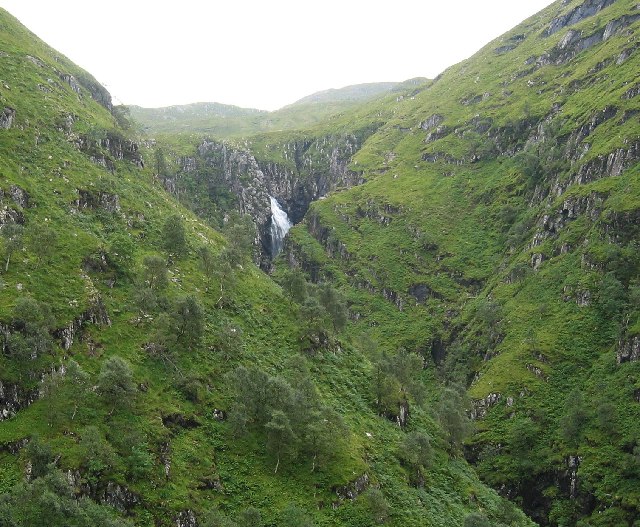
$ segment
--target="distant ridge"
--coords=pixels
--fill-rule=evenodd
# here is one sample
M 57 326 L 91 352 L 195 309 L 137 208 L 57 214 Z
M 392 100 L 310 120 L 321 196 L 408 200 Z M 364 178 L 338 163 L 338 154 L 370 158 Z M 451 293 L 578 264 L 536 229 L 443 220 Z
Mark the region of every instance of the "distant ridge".
M 311 126 L 340 113 L 389 94 L 401 91 L 406 91 L 426 83 L 429 79 L 418 77 L 401 82 L 384 82 L 359 84 L 316 92 L 280 109 L 271 112 L 213 102 L 201 102 L 184 105 L 175 105 L 157 108 L 146 108 L 138 106 L 129 106 L 131 116 L 151 133 L 164 133 L 199 132 L 221 137 L 239 136 L 270 131 L 299 129 Z

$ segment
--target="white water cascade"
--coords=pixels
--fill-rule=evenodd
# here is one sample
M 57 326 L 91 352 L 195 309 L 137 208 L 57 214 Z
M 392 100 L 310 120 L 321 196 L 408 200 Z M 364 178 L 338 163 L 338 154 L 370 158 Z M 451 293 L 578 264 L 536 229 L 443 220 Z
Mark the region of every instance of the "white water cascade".
M 274 197 L 270 197 L 271 207 L 271 225 L 270 229 L 271 237 L 271 255 L 275 258 L 281 250 L 283 246 L 283 241 L 285 236 L 292 226 L 287 214 L 284 210 L 282 210 L 278 202 Z

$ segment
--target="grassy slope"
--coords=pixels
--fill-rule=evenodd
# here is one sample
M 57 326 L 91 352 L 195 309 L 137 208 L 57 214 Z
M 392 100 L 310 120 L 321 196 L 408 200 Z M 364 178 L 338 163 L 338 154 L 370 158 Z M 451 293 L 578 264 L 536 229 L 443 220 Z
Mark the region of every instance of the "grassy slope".
M 507 152 L 496 152 L 494 136 L 503 141 L 519 123 L 525 131 L 512 133 L 511 150 L 520 151 L 541 122 L 551 137 L 538 148 L 543 161 L 556 145 L 564 147 L 569 135 L 611 105 L 616 115 L 596 128 L 584 142 L 590 146 L 583 157 L 545 173 L 537 192 L 575 175 L 583 164 L 638 141 L 638 98 L 626 99 L 621 96 L 638 81 L 638 52 L 625 61 L 618 60 L 624 50 L 634 49 L 639 22 L 561 65 L 547 65 L 530 72 L 526 60 L 547 53 L 569 32 L 568 28 L 548 37 L 541 36 L 551 18 L 579 6 L 577 0 L 564 6 L 558 2 L 489 45 L 472 58 L 449 69 L 423 92 L 393 104 L 394 118 L 367 142 L 350 167 L 371 179 L 366 185 L 336 194 L 313 205 L 309 215 L 332 233 L 320 244 L 308 221 L 291 231 L 292 249 L 307 264 L 314 262 L 346 287 L 353 310 L 361 316 L 360 330 L 369 331 L 388 346 L 405 346 L 428 354 L 440 338 L 466 350 L 465 360 L 479 373 L 469 391 L 476 400 L 497 392 L 503 399 L 481 424 L 475 447 L 484 451 L 478 467 L 485 478 L 498 487 L 504 484 L 522 498 L 527 486 L 543 485 L 542 492 L 555 500 L 550 512 L 552 523 L 575 522 L 575 514 L 592 514 L 591 525 L 609 525 L 638 516 L 638 475 L 629 452 L 638 436 L 637 405 L 632 394 L 640 381 L 638 363 L 615 365 L 615 345 L 624 328 L 612 313 L 603 313 L 598 298 L 602 275 L 615 264 L 613 255 L 624 251 L 632 258 L 619 278 L 626 297 L 623 313 L 632 334 L 639 307 L 631 303 L 630 286 L 637 277 L 637 234 L 632 224 L 616 227 L 632 240 L 612 244 L 610 220 L 615 214 L 638 212 L 638 163 L 633 164 L 621 175 L 571 187 L 561 196 L 540 201 L 520 159 Z M 584 213 L 540 246 L 528 249 L 538 224 L 549 211 L 557 211 L 568 198 L 599 195 L 604 201 L 594 218 Z M 579 448 L 568 445 L 559 432 L 567 396 L 574 387 L 582 391 L 590 409 Z M 622 0 L 571 28 L 587 36 L 605 28 L 609 21 L 637 13 L 635 3 Z M 581 455 L 582 488 L 597 499 L 579 512 L 585 501 L 568 500 L 562 477 L 569 455 Z M 533 420 L 532 466 L 527 470 L 511 445 L 522 420 Z M 479 312 L 484 298 L 501 306 L 498 342 L 493 342 Z M 437 113 L 451 133 L 427 144 L 419 124 Z M 605 432 L 594 415 L 603 402 L 613 403 L 615 432 Z M 435 293 L 420 307 L 407 291 L 414 284 L 424 284 Z M 573 297 L 563 301 L 563 290 L 592 292 L 591 306 L 579 307 Z M 387 288 L 403 298 L 403 310 L 379 296 Z M 535 252 L 547 255 L 541 269 L 534 273 L 529 262 Z M 526 269 L 524 277 L 509 284 L 508 276 L 519 263 Z M 452 161 L 423 162 L 423 155 L 447 153 Z M 341 244 L 347 257 L 332 260 L 326 253 Z M 496 48 L 515 42 L 514 50 L 497 54 Z M 514 407 L 506 407 L 507 397 L 514 397 Z M 482 121 L 489 122 L 488 130 L 476 127 Z M 597 261 L 594 269 L 583 262 Z M 469 162 L 475 152 L 480 161 Z
M 17 111 L 12 129 L 0 131 L 0 186 L 6 190 L 16 184 L 30 195 L 30 206 L 24 210 L 26 235 L 42 222 L 51 225 L 58 235 L 48 262 L 39 263 L 29 246 L 14 256 L 0 291 L 0 320 L 10 321 L 12 307 L 20 296 L 30 296 L 52 307 L 55 328 L 63 328 L 84 311 L 97 294 L 103 299 L 112 325 L 87 324 L 68 352 L 59 348 L 35 361 L 20 362 L 0 355 L 0 380 L 37 390 L 40 373 L 73 358 L 90 374 L 90 385 L 95 384 L 103 361 L 116 354 L 130 361 L 139 390 L 131 408 L 115 412 L 92 390 L 81 399 L 77 415 L 72 419 L 74 386 L 62 381 L 49 394 L 0 424 L 0 444 L 4 447 L 38 433 L 60 455 L 59 466 L 71 470 L 82 466 L 82 442 L 77 441 L 86 425 L 97 426 L 118 453 L 117 462 L 102 478 L 122 484 L 138 495 L 142 503 L 133 510 L 133 520 L 139 525 L 170 525 L 178 512 L 189 508 L 199 513 L 215 504 L 233 513 L 250 504 L 260 508 L 268 525 L 276 525 L 281 510 L 290 502 L 303 506 L 319 525 L 366 525 L 370 520 L 363 499 L 317 510 L 319 504 L 336 500 L 332 487 L 349 483 L 366 471 L 391 503 L 390 525 L 449 525 L 460 522 L 466 513 L 479 507 L 494 512 L 502 500 L 480 483 L 464 461 L 446 456 L 439 430 L 428 413 L 416 410 L 412 426 L 429 430 L 436 445 L 436 460 L 425 488 L 415 489 L 407 485 L 407 473 L 393 453 L 405 433 L 372 411 L 368 364 L 352 346 L 344 342 L 342 353 L 317 356 L 311 363 L 312 374 L 325 403 L 341 412 L 351 432 L 336 449 L 336 461 L 312 473 L 309 459 L 283 465 L 277 476 L 273 474 L 274 460 L 265 454 L 262 434 L 233 439 L 227 424 L 214 419 L 214 408 L 229 408 L 229 389 L 223 375 L 238 364 L 256 365 L 273 374 L 288 372 L 285 364 L 299 356 L 297 310 L 270 279 L 251 266 L 236 271 L 238 278 L 222 309 L 216 307 L 217 295 L 209 294 L 194 253 L 199 246 L 208 245 L 217 253 L 225 243 L 223 238 L 185 210 L 159 188 L 148 169 L 140 169 L 125 161 L 116 161 L 113 173 L 95 164 L 71 143 L 81 135 L 102 135 L 105 130 L 121 133 L 110 114 L 94 102 L 84 88 L 79 95 L 60 80 L 60 73 L 84 74 L 33 36 L 2 11 L 0 39 L 1 104 Z M 195 295 L 205 309 L 205 333 L 201 347 L 176 354 L 174 367 L 148 355 L 142 348 L 153 328 L 149 320 L 139 321 L 134 299 L 144 255 L 161 253 L 161 228 L 166 217 L 177 212 L 183 217 L 189 237 L 189 254 L 169 264 L 171 283 L 166 294 L 170 300 L 185 294 Z M 112 288 L 108 284 L 114 273 L 84 270 L 85 259 L 108 251 L 116 233 L 128 236 L 135 242 L 134 259 Z M 14 454 L 0 447 L 0 490 L 7 490 L 21 479 L 27 459 L 24 450 Z M 142 480 L 129 476 L 124 458 L 131 443 L 146 444 L 154 464 Z M 93 209 L 73 210 L 79 189 L 119 196 L 120 212 Z M 243 334 L 243 347 L 226 361 L 220 352 L 220 327 L 233 325 Z M 184 375 L 206 387 L 201 403 L 192 403 L 177 387 Z M 201 424 L 194 428 L 166 428 L 160 417 L 175 413 L 193 417 Z M 172 463 L 169 477 L 165 478 L 161 461 L 168 444 Z M 223 491 L 202 488 L 202 481 L 220 478 Z M 65 132 L 62 123 L 72 114 L 74 124 Z

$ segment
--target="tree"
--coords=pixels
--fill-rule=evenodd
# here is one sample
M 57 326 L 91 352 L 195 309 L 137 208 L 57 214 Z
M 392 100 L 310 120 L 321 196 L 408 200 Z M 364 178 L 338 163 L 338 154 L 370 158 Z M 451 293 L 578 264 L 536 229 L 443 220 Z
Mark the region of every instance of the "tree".
M 565 411 L 560 423 L 560 432 L 566 443 L 573 448 L 577 448 L 581 441 L 584 429 L 588 416 L 582 392 L 578 388 L 574 388 L 570 393 L 565 404 Z
M 223 233 L 227 240 L 227 244 L 223 251 L 223 258 L 227 260 L 233 268 L 243 264 L 253 257 L 253 250 L 256 233 L 255 227 L 251 218 L 249 215 L 242 215 L 234 211 L 230 215 L 223 229 Z
M 152 456 L 149 452 L 148 446 L 145 442 L 136 444 L 132 447 L 130 455 L 126 459 L 127 473 L 130 478 L 137 481 L 145 479 L 151 472 L 154 465 L 154 461 Z
M 494 345 L 500 333 L 500 324 L 502 317 L 502 309 L 500 305 L 488 298 L 483 298 L 478 303 L 476 312 L 477 316 L 487 331 L 489 339 L 489 345 Z
M 24 526 L 43 527 L 65 527 L 69 526 L 82 527 L 132 527 L 131 523 L 116 516 L 112 507 L 104 506 L 98 504 L 87 497 L 77 497 L 65 473 L 59 470 L 53 470 L 45 475 L 30 482 L 24 482 L 19 484 L 7 494 L 0 494 L 0 526 L 5 527 L 20 527 Z
M 381 490 L 377 488 L 370 488 L 363 494 L 372 518 L 373 522 L 379 524 L 385 524 L 389 517 L 389 505 Z
M 163 244 L 164 249 L 170 254 L 173 254 L 179 257 L 185 253 L 187 248 L 187 239 L 186 232 L 182 218 L 178 215 L 172 215 L 167 218 L 162 228 Z
M 304 301 L 301 308 L 301 314 L 303 321 L 302 328 L 303 332 L 301 340 L 307 340 L 310 346 L 310 350 L 314 351 L 325 346 L 329 340 L 329 336 L 326 329 L 328 324 L 327 316 L 327 312 L 315 296 L 308 296 Z
M 613 272 L 608 272 L 603 277 L 599 285 L 597 297 L 597 305 L 603 317 L 608 323 L 612 320 L 618 322 L 621 316 L 625 303 L 626 297 L 624 288 Z
M 47 443 L 43 442 L 38 435 L 34 435 L 29 442 L 26 449 L 26 453 L 31 465 L 31 478 L 35 479 L 43 476 L 50 472 L 52 469 L 55 458 L 51 446 Z
M 319 298 L 320 302 L 330 316 L 335 331 L 339 331 L 343 330 L 347 322 L 347 310 L 345 302 L 341 294 L 328 283 L 323 283 L 319 289 Z
M 437 406 L 437 416 L 440 423 L 446 434 L 450 447 L 454 448 L 458 448 L 462 442 L 472 430 L 472 424 L 465 411 L 467 406 L 464 395 L 464 389 L 460 387 L 451 388 L 450 387 L 443 390 Z
M 420 404 L 424 398 L 424 391 L 418 377 L 423 368 L 423 360 L 415 353 L 411 353 L 402 348 L 397 351 L 395 356 L 390 357 L 388 365 L 389 371 L 397 380 L 400 386 L 400 390 L 403 400 L 407 401 L 409 394 Z
M 487 518 L 481 513 L 474 512 L 467 515 L 464 520 L 464 527 L 491 527 L 491 524 Z
M 145 284 L 134 292 L 134 300 L 142 316 L 153 312 L 158 308 L 159 300 L 158 296 L 154 290 L 149 287 Z
M 424 398 L 424 390 L 419 378 L 423 365 L 422 359 L 416 353 L 410 353 L 403 349 L 399 349 L 395 355 L 389 355 L 383 351 L 375 351 L 373 358 L 373 367 L 372 388 L 378 413 L 391 417 L 399 415 L 399 407 L 408 408 L 410 396 L 420 405 Z
M 395 409 L 398 402 L 397 395 L 399 391 L 399 384 L 395 378 L 389 375 L 389 358 L 385 351 L 381 351 L 375 350 L 373 358 L 373 364 L 372 387 L 376 408 L 379 414 L 384 414 Z
M 283 288 L 292 299 L 299 304 L 303 304 L 307 296 L 307 284 L 303 274 L 300 270 L 296 269 L 297 270 L 287 270 L 284 274 L 284 276 L 281 282 Z
M 205 513 L 204 517 L 199 524 L 202 527 L 237 527 L 237 525 L 234 521 L 229 518 L 222 512 L 216 509 L 212 509 Z
M 155 170 L 157 176 L 162 178 L 167 177 L 168 173 L 168 168 L 166 160 L 165 152 L 162 148 L 158 147 L 154 152 Z
M 13 253 L 19 250 L 23 247 L 23 229 L 22 225 L 14 223 L 8 223 L 1 227 L 0 232 L 4 241 L 4 250 L 6 262 L 5 265 L 5 272 L 8 272 L 11 257 Z
M 133 380 L 133 376 L 131 368 L 128 362 L 118 356 L 112 356 L 103 363 L 99 374 L 97 387 L 99 392 L 108 403 L 112 405 L 112 413 L 118 403 L 123 406 L 128 406 L 136 393 L 137 388 Z
M 204 274 L 207 285 L 207 290 L 213 277 L 216 264 L 216 259 L 213 254 L 212 250 L 207 246 L 201 246 L 198 250 L 198 257 L 201 269 Z
M 132 238 L 129 234 L 117 232 L 110 237 L 107 255 L 107 259 L 110 264 L 120 276 L 125 276 L 133 264 L 136 249 L 136 245 Z
M 225 294 L 225 290 L 231 290 L 236 282 L 235 271 L 236 264 L 232 264 L 231 257 L 231 253 L 225 249 L 220 255 L 217 267 L 214 274 L 218 280 L 219 284 L 220 295 L 216 303 L 219 307 L 223 307 L 223 302 Z
M 320 407 L 307 412 L 307 423 L 301 428 L 302 440 L 302 446 L 304 450 L 312 459 L 312 472 L 318 467 L 326 464 L 328 460 L 335 456 L 338 446 L 343 439 L 348 436 L 348 430 L 341 416 L 336 412 L 326 407 Z
M 46 224 L 42 223 L 35 223 L 28 229 L 28 239 L 29 249 L 33 252 L 36 257 L 38 264 L 45 262 L 49 262 L 54 251 L 57 241 L 57 234 L 55 230 L 51 228 Z
M 191 296 L 187 296 L 177 300 L 171 312 L 172 330 L 175 332 L 177 343 L 191 349 L 198 345 L 202 337 L 204 330 L 204 324 L 203 320 L 204 316 L 202 308 L 195 297 Z
M 304 510 L 299 507 L 289 503 L 282 514 L 282 519 L 280 523 L 280 527 L 316 527 L 313 522 L 308 516 Z
M 79 406 L 86 396 L 89 385 L 90 377 L 75 360 L 71 359 L 68 363 L 64 384 L 68 387 L 69 399 L 73 404 L 73 411 L 71 416 L 71 420 L 74 420 Z
M 223 320 L 218 326 L 216 337 L 216 346 L 225 360 L 229 360 L 232 358 L 237 357 L 242 353 L 243 347 L 242 330 L 227 320 Z
M 257 508 L 253 507 L 247 507 L 240 512 L 238 519 L 238 527 L 262 527 L 263 525 L 262 516 L 260 512 Z
M 19 297 L 13 309 L 12 326 L 14 330 L 7 340 L 6 345 L 12 357 L 24 360 L 29 358 L 34 359 L 50 351 L 53 343 L 50 333 L 51 328 L 55 325 L 48 305 L 41 303 L 30 297 Z
M 121 129 L 126 130 L 130 130 L 133 124 L 131 116 L 129 107 L 124 105 L 117 105 L 112 108 L 112 114 L 118 125 Z
M 608 436 L 616 434 L 618 430 L 617 423 L 617 407 L 611 402 L 603 399 L 598 406 L 596 411 L 598 424 L 601 430 Z
M 114 469 L 117 461 L 117 457 L 112 447 L 97 427 L 93 426 L 88 426 L 81 432 L 81 445 L 83 453 L 82 460 L 84 466 L 92 478 L 97 479 L 104 474 L 109 472 Z
M 287 454 L 292 455 L 295 451 L 295 444 L 297 438 L 292 429 L 288 416 L 282 410 L 274 410 L 271 415 L 271 420 L 265 426 L 267 433 L 267 442 L 266 446 L 268 451 L 278 459 L 273 473 L 277 473 L 282 456 Z
M 422 480 L 422 471 L 430 466 L 433 456 L 433 450 L 429 436 L 422 432 L 416 431 L 409 433 L 404 437 L 400 447 L 400 457 L 404 463 L 413 469 L 417 481 Z
M 146 256 L 143 261 L 143 279 L 148 288 L 154 291 L 164 289 L 168 284 L 168 279 L 165 259 L 155 255 Z
M 269 378 L 265 372 L 254 367 L 249 368 L 240 366 L 228 374 L 228 384 L 233 390 L 233 402 L 231 406 L 229 420 L 233 430 L 238 434 L 245 432 L 248 426 L 254 424 L 258 426 L 263 426 L 268 418 L 266 405 L 267 397 L 266 388 Z

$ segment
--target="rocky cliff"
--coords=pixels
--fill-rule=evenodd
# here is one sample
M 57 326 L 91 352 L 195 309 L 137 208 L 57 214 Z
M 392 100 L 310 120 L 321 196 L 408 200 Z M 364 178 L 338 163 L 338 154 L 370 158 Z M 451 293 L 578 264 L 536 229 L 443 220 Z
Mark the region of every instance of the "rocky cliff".
M 188 193 L 195 210 L 218 209 L 223 213 L 231 208 L 251 216 L 256 228 L 256 244 L 259 249 L 259 263 L 264 269 L 269 269 L 272 251 L 270 196 L 276 198 L 294 225 L 302 220 L 311 203 L 339 188 L 349 188 L 364 182 L 362 174 L 348 168 L 352 158 L 369 136 L 376 131 L 374 127 L 367 127 L 350 133 L 315 136 L 302 134 L 283 140 L 276 135 L 267 137 L 255 150 L 249 142 L 241 146 L 228 141 L 205 140 L 197 146 L 193 154 L 179 157 L 174 163 L 175 169 L 162 178 L 166 189 L 178 196 Z M 229 205 L 221 205 L 220 193 L 230 196 Z M 199 196 L 194 203 L 193 196 Z M 194 186 L 200 189 L 194 192 Z

